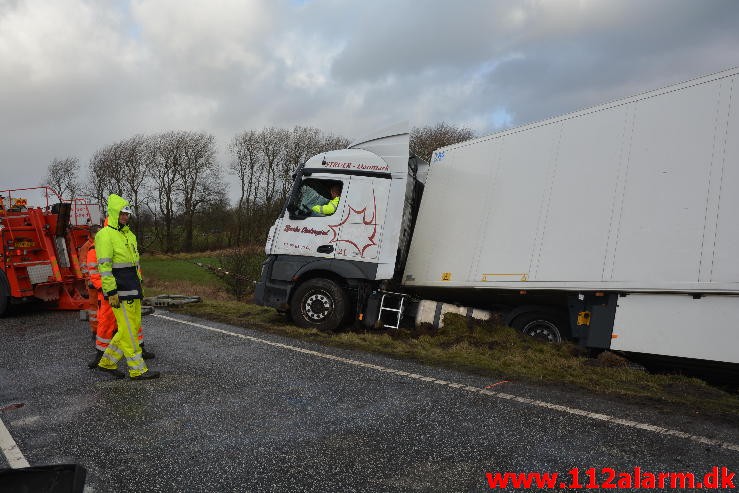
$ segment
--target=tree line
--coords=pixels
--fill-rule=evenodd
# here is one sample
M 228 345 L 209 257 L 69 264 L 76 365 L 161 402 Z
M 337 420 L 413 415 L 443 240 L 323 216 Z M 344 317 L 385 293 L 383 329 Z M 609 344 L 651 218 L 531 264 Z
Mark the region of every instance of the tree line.
M 148 135 L 140 134 L 105 146 L 95 151 L 88 164 L 86 181 L 80 181 L 80 163 L 76 157 L 53 159 L 42 184 L 50 186 L 65 198 L 85 196 L 100 204 L 104 212 L 108 194 L 115 193 L 130 201 L 136 219 L 132 223 L 142 249 L 165 252 L 194 251 L 224 248 L 264 242 L 267 232 L 288 196 L 296 168 L 313 155 L 335 149 L 345 148 L 351 143 L 349 138 L 328 133 L 314 127 L 296 126 L 291 129 L 270 127 L 259 130 L 246 130 L 234 136 L 226 146 L 229 161 L 225 171 L 218 161 L 215 136 L 206 132 L 172 131 Z M 472 130 L 441 123 L 434 126 L 413 129 L 411 133 L 411 151 L 428 161 L 434 149 L 474 137 Z M 233 206 L 228 199 L 224 171 L 235 177 L 237 198 Z

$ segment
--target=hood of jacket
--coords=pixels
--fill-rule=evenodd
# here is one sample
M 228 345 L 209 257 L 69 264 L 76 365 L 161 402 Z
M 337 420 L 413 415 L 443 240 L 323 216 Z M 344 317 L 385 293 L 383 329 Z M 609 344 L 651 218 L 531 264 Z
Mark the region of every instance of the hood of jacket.
M 107 210 L 108 214 L 107 221 L 108 225 L 116 229 L 120 229 L 120 224 L 119 226 L 118 220 L 120 212 L 125 206 L 129 205 L 129 202 L 121 197 L 115 194 L 110 194 L 108 198 Z

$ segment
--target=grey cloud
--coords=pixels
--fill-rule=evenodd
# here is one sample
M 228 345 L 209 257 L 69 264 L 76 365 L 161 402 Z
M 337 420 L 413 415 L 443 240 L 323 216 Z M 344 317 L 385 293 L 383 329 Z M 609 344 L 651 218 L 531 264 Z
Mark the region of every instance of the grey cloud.
M 520 124 L 666 85 L 739 64 L 739 2 L 732 0 L 625 0 L 530 2 L 471 0 L 456 2 L 439 0 L 370 2 L 329 0 L 300 3 L 285 1 L 208 3 L 187 0 L 133 1 L 129 4 L 60 0 L 64 8 L 55 7 L 62 39 L 49 38 L 46 12 L 53 4 L 37 0 L 17 1 L 0 0 L 0 27 L 11 18 L 21 31 L 0 30 L 0 72 L 4 87 L 0 94 L 0 160 L 3 188 L 37 183 L 53 156 L 78 155 L 83 170 L 95 149 L 132 135 L 172 129 L 204 130 L 215 134 L 225 162 L 225 144 L 240 130 L 270 126 L 313 125 L 354 138 L 386 123 L 408 118 L 417 127 L 443 120 L 489 132 L 494 129 L 493 113 L 505 110 L 513 116 L 512 124 Z M 47 67 L 53 67 L 52 76 L 38 77 Z M 38 17 L 22 17 L 33 7 Z
M 739 32 L 735 28 L 739 15 L 739 2 L 711 2 L 722 7 L 714 11 L 697 8 L 697 3 L 649 2 L 651 9 L 646 9 L 640 18 L 632 12 L 620 22 L 595 32 L 578 33 L 544 43 L 538 41 L 522 43 L 518 46 L 524 56 L 504 64 L 491 74 L 487 82 L 487 98 L 502 99 L 516 118 L 516 123 L 521 124 L 672 84 L 737 65 L 736 50 L 739 45 Z
M 499 55 L 505 47 L 505 4 L 485 1 L 470 1 L 462 3 L 441 1 L 372 3 L 378 7 L 363 13 L 356 30 L 348 34 L 347 47 L 336 60 L 332 73 L 337 80 L 343 83 L 383 80 L 387 75 L 404 76 L 442 67 L 463 69 Z

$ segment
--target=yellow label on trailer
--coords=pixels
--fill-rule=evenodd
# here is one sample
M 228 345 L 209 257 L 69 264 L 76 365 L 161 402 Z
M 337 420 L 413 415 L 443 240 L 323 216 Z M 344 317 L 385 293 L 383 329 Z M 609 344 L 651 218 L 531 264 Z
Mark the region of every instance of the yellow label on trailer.
M 441 280 L 444 281 L 451 281 L 452 275 L 452 273 L 450 272 L 444 272 L 443 274 L 442 272 Z
M 589 311 L 582 311 L 578 313 L 577 321 L 577 325 L 580 326 L 588 326 L 590 325 L 591 317 L 591 312 Z

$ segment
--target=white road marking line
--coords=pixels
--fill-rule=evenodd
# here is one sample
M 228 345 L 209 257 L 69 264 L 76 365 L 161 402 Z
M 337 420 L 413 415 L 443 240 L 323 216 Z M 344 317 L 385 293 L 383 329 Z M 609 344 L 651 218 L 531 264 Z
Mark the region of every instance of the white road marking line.
M 30 465 L 25 458 L 12 437 L 2 420 L 0 418 L 0 448 L 5 456 L 10 467 L 11 468 L 20 468 L 29 467 Z
M 674 436 L 702 444 L 719 447 L 739 452 L 739 445 L 657 426 L 584 410 L 518 396 L 511 394 L 472 387 L 465 384 L 446 381 L 363 362 L 284 344 L 224 330 L 155 313 L 154 316 L 164 319 L 255 342 L 296 352 L 303 353 L 318 357 L 337 361 L 356 366 L 368 368 L 386 372 L 392 372 L 396 375 L 472 392 L 513 401 L 541 408 L 554 410 L 631 428 L 643 430 L 667 436 Z
M 40 416 L 35 415 L 37 416 L 32 416 L 25 418 L 12 421 L 8 423 L 12 426 L 23 426 L 32 424 L 39 420 L 40 420 Z

